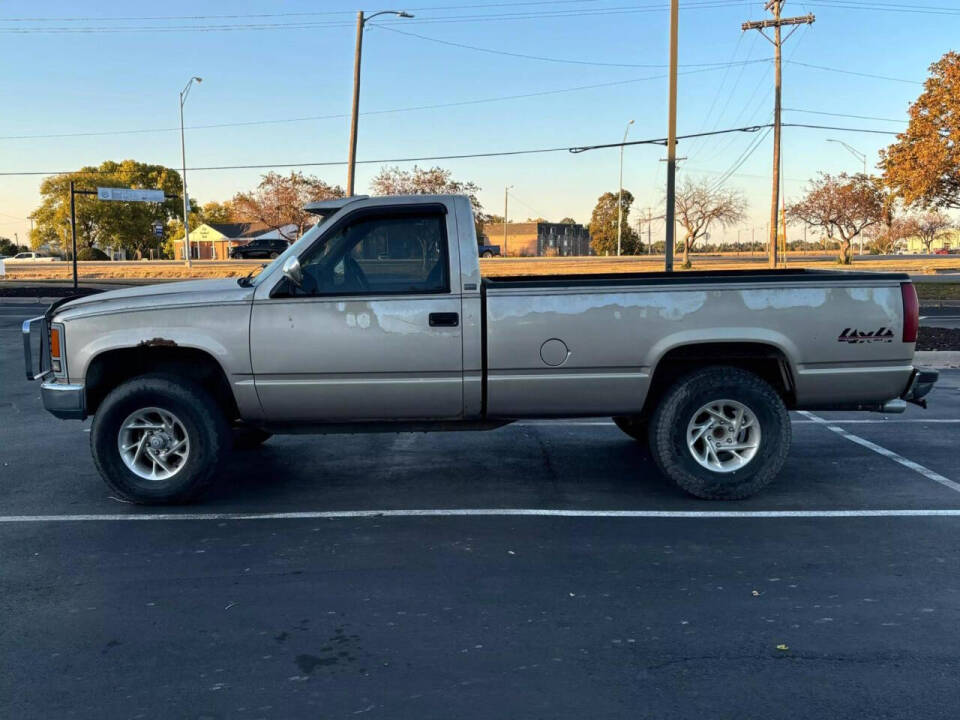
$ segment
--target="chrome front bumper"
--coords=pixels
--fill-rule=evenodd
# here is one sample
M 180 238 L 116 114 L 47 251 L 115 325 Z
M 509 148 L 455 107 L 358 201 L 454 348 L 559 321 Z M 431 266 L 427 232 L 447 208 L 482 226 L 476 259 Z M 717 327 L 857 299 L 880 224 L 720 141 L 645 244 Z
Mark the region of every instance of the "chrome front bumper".
M 55 416 L 62 419 L 82 419 L 86 417 L 84 384 L 71 384 L 51 382 L 43 382 L 41 386 L 41 397 L 45 409 Z

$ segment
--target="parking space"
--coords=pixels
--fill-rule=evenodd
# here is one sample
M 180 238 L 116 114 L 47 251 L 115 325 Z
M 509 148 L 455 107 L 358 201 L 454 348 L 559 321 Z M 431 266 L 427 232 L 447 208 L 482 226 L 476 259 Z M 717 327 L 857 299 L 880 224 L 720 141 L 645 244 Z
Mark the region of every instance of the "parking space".
M 956 641 L 960 618 L 960 490 L 955 448 L 960 426 L 960 371 L 945 371 L 926 411 L 912 407 L 901 416 L 846 413 L 793 414 L 794 447 L 779 481 L 757 497 L 737 503 L 710 503 L 687 497 L 661 479 L 646 452 L 606 420 L 523 422 L 492 432 L 274 438 L 259 450 L 233 455 L 212 494 L 199 506 L 158 510 L 134 507 L 111 498 L 89 459 L 87 424 L 57 421 L 41 410 L 36 385 L 23 380 L 18 328 L 33 307 L 0 305 L 0 607 L 7 619 L 0 638 L 6 663 L 0 671 L 0 697 L 9 717 L 290 717 L 312 712 L 318 717 L 709 717 L 738 715 L 748 700 L 754 717 L 832 716 L 951 717 L 958 698 Z M 397 516 L 393 511 L 430 511 L 427 515 Z M 123 521 L 161 515 L 184 519 Z

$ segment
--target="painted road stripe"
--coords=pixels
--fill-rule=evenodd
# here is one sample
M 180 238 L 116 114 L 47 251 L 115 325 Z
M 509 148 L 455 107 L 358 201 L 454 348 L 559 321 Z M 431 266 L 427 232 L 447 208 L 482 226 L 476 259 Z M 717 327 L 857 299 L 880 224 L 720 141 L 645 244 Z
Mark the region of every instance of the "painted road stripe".
M 960 419 L 944 419 L 940 418 L 926 419 L 914 419 L 910 418 L 900 419 L 850 419 L 836 420 L 814 419 L 799 420 L 792 417 L 791 422 L 795 424 L 819 424 L 825 422 L 838 425 L 845 424 L 898 424 L 902 423 L 919 424 L 960 424 Z M 611 421 L 546 420 L 540 421 L 519 421 L 511 424 L 518 426 L 597 426 L 612 427 L 616 425 Z
M 834 423 L 819 417 L 807 411 L 798 411 L 804 416 L 825 427 L 835 433 L 853 442 L 869 449 L 902 465 L 938 483 L 960 493 L 960 484 L 896 453 L 872 442 L 851 433 Z
M 529 517 L 598 518 L 701 519 L 831 518 L 944 517 L 960 517 L 960 509 L 828 510 L 794 511 L 671 511 L 649 510 L 581 510 L 504 508 L 506 509 L 431 509 L 332 511 L 262 513 L 177 513 L 36 515 L 0 516 L 0 524 L 29 523 L 181 521 L 313 520 L 320 519 L 346 519 L 424 517 Z

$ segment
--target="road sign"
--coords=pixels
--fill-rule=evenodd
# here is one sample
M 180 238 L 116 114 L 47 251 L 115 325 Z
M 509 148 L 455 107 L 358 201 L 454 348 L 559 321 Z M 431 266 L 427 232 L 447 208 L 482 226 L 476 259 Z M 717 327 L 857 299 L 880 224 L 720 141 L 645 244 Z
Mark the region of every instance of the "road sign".
M 155 236 L 159 238 L 163 237 L 164 226 L 158 222 L 153 224 L 153 231 Z
M 97 192 L 98 199 L 109 201 L 142 202 L 162 203 L 165 199 L 164 190 L 121 188 L 98 187 Z

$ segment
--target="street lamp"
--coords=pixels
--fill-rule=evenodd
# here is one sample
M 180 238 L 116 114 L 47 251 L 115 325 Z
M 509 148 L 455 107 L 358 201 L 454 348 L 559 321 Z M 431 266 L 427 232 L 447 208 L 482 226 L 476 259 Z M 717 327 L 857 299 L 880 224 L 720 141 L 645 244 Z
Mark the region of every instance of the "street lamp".
M 842 140 L 832 139 L 828 139 L 825 141 L 836 143 L 841 145 L 847 149 L 852 154 L 856 157 L 861 160 L 863 167 L 863 173 L 865 177 L 867 175 L 866 164 L 866 155 L 855 148 L 854 148 Z M 860 237 L 859 246 L 859 254 L 863 256 L 863 236 L 861 232 Z
M 187 267 L 191 267 L 189 232 L 189 200 L 187 190 L 187 183 L 185 153 L 183 106 L 194 81 L 201 84 L 202 78 L 193 75 L 179 95 L 180 130 L 181 138 L 182 174 L 182 181 L 184 220 L 184 240 L 185 256 Z
M 635 122 L 632 118 L 626 125 L 623 139 L 623 143 L 620 147 L 620 159 L 619 182 L 618 205 L 617 247 L 617 256 L 621 256 L 622 215 L 622 201 L 623 183 L 622 179 L 623 173 L 623 161 L 624 147 L 630 127 Z
M 508 202 L 508 191 L 515 186 L 505 186 L 504 193 L 504 205 L 503 228 L 503 248 L 502 253 L 503 257 L 507 257 L 507 224 Z
M 863 174 L 867 175 L 866 164 L 866 155 L 843 141 L 835 139 L 828 139 L 825 141 L 839 144 L 846 148 L 847 150 L 861 161 L 863 166 Z
M 403 18 L 413 18 L 413 15 L 404 11 L 384 10 L 365 17 L 363 10 L 358 12 L 357 21 L 357 29 L 355 53 L 354 84 L 349 147 L 348 172 L 346 195 L 351 197 L 354 193 L 354 186 L 356 155 L 359 97 L 361 62 L 363 31 L 366 22 L 380 15 L 391 14 Z

